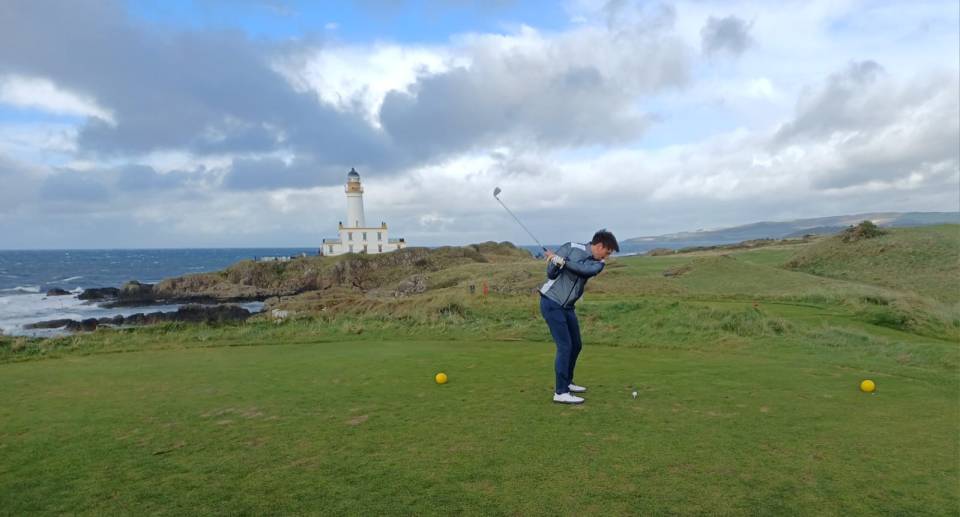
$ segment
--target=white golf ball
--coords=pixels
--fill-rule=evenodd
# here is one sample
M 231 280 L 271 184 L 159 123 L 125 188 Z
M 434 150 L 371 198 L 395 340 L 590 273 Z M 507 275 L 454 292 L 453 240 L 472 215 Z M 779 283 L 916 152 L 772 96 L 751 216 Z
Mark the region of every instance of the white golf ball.
M 632 397 L 635 398 L 637 398 L 638 394 L 637 390 L 632 392 Z

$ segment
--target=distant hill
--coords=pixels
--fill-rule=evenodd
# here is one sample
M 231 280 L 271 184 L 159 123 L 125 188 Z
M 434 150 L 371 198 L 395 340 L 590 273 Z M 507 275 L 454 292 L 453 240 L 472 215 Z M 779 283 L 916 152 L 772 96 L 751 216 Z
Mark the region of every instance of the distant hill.
M 779 239 L 804 236 L 808 234 L 819 235 L 827 235 L 836 233 L 851 225 L 855 225 L 864 220 L 869 220 L 882 227 L 914 227 L 949 223 L 960 224 L 960 212 L 883 212 L 824 217 L 777 222 L 761 222 L 735 227 L 713 230 L 702 230 L 661 235 L 630 238 L 620 242 L 622 254 L 638 253 L 657 248 L 667 248 L 676 249 L 695 246 L 708 246 L 737 243 L 742 241 L 768 238 Z

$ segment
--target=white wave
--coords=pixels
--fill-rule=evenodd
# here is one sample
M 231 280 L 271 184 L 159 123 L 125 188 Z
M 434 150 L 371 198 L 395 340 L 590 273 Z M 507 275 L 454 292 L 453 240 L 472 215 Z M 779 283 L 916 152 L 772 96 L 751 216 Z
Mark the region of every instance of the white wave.
M 104 308 L 79 299 L 75 296 L 46 297 L 44 293 L 32 293 L 15 296 L 0 296 L 0 329 L 6 335 L 26 335 L 44 337 L 66 334 L 64 329 L 25 329 L 24 326 L 31 323 L 56 319 L 66 319 L 81 320 L 89 318 L 101 318 L 119 315 L 127 316 L 137 313 L 164 312 L 176 311 L 181 305 L 177 304 L 134 307 Z M 263 308 L 264 302 L 250 302 L 239 305 L 253 312 L 260 312 Z M 76 295 L 83 290 L 78 288 L 72 292 Z
M 0 290 L 0 292 L 23 293 L 40 293 L 40 286 L 17 286 L 17 287 L 5 289 Z
M 50 282 L 46 282 L 47 285 L 53 284 L 70 282 L 84 278 L 83 276 L 71 276 L 73 277 L 63 278 L 65 279 L 55 280 Z

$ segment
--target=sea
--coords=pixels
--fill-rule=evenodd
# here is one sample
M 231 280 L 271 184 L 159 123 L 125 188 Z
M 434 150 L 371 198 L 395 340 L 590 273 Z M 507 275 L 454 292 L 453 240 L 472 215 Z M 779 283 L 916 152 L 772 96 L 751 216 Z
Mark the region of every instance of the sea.
M 154 283 L 166 278 L 188 274 L 221 270 L 238 261 L 270 256 L 296 256 L 304 253 L 311 255 L 318 253 L 316 248 L 223 248 L 215 249 L 16 250 L 0 250 L 0 332 L 6 335 L 52 336 L 62 334 L 63 330 L 49 329 L 24 329 L 27 324 L 46 320 L 66 318 L 76 320 L 134 314 L 140 312 L 175 311 L 180 305 L 152 305 L 148 307 L 105 308 L 95 303 L 80 300 L 76 297 L 86 288 L 103 287 L 119 287 L 131 279 L 146 283 Z M 253 312 L 262 310 L 263 302 L 253 302 L 242 305 Z M 72 294 L 62 296 L 47 296 L 47 292 L 55 288 L 60 288 Z

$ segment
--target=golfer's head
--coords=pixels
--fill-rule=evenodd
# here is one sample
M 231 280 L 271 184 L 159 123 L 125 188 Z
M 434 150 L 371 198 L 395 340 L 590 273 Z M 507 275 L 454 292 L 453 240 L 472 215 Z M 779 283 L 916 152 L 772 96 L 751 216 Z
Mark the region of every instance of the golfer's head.
M 595 233 L 591 241 L 591 251 L 595 260 L 604 260 L 615 252 L 619 252 L 619 245 L 614 235 L 605 229 L 601 229 Z

